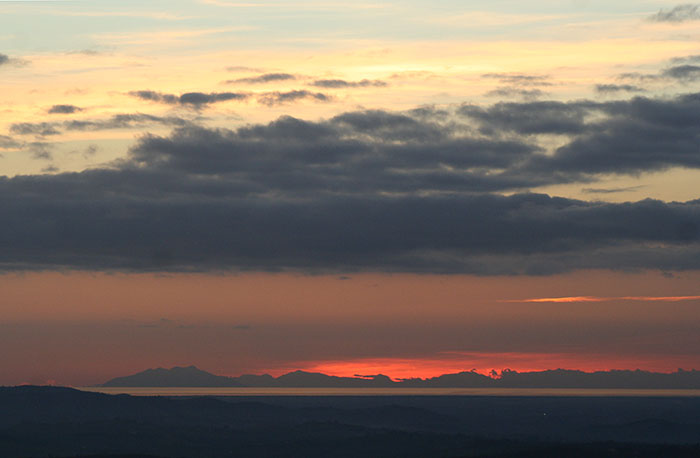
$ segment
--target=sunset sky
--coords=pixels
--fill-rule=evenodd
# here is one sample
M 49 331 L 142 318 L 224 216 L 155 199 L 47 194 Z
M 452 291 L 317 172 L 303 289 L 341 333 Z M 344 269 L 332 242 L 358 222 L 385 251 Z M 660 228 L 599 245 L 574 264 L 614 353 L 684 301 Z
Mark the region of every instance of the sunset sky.
M 392 377 L 426 377 L 465 370 L 616 369 L 700 369 L 700 4 L 637 0 L 316 1 L 156 0 L 34 1 L 0 1 L 0 384 L 41 383 L 88 385 L 149 368 L 192 364 L 216 374 L 280 373 L 300 369 L 343 375 L 383 373 Z

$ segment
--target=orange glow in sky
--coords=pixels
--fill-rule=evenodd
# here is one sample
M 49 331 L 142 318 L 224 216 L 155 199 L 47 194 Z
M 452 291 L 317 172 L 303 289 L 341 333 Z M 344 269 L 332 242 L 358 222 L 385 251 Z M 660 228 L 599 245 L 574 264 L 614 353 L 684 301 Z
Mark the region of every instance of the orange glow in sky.
M 372 358 L 342 361 L 323 361 L 300 363 L 296 369 L 344 377 L 363 376 L 381 374 L 386 375 L 395 380 L 410 378 L 428 378 L 473 370 L 486 376 L 493 371 L 499 372 L 505 369 L 521 372 L 549 370 L 558 368 L 584 371 L 589 372 L 619 369 L 638 369 L 659 372 L 672 372 L 680 368 L 689 368 L 697 366 L 697 359 L 686 355 L 670 356 L 665 355 L 629 356 L 547 353 L 476 353 L 446 352 L 431 358 L 404 359 L 400 358 Z M 271 370 L 276 375 L 284 374 L 286 370 Z

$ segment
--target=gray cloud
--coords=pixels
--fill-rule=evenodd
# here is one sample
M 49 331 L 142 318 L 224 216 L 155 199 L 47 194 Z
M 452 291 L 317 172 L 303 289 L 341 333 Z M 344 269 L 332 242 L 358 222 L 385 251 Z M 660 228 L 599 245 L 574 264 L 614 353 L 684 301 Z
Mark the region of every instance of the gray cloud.
M 294 75 L 286 73 L 268 73 L 253 77 L 240 78 L 235 80 L 229 80 L 225 82 L 228 84 L 236 83 L 251 84 L 262 84 L 270 82 L 281 81 L 295 80 L 296 78 Z
M 700 55 L 691 55 L 689 56 L 680 57 L 672 58 L 670 62 L 676 65 L 678 64 L 695 63 L 700 63 Z
M 125 159 L 108 167 L 81 172 L 0 178 L 0 215 L 12 224 L 0 225 L 0 267 L 6 270 L 70 268 L 143 271 L 294 270 L 313 272 L 390 271 L 415 272 L 459 272 L 479 274 L 548 274 L 578 269 L 656 269 L 671 271 L 700 268 L 700 200 L 672 204 L 650 200 L 621 204 L 581 201 L 520 192 L 506 197 L 496 192 L 525 190 L 545 184 L 595 182 L 598 173 L 633 173 L 675 166 L 700 167 L 699 144 L 700 94 L 690 94 L 668 99 L 640 97 L 622 101 L 525 102 L 501 103 L 487 107 L 461 106 L 456 111 L 426 107 L 402 113 L 373 110 L 349 112 L 316 123 L 285 116 L 273 122 L 230 129 L 210 129 L 189 123 L 175 128 L 170 135 L 142 135 Z M 546 154 L 540 135 L 560 135 L 565 144 Z M 591 194 L 624 191 L 589 188 Z
M 537 150 L 536 146 L 521 142 L 464 137 L 460 130 L 405 115 L 378 111 L 344 113 L 325 122 L 308 122 L 286 116 L 270 124 L 246 127 L 233 131 L 192 127 L 176 130 L 171 137 L 146 136 L 131 150 L 131 158 L 140 169 L 156 167 L 181 173 L 212 174 L 234 174 L 236 189 L 247 194 L 266 194 L 272 192 L 288 196 L 332 193 L 337 194 L 372 194 L 378 192 L 409 193 L 437 191 L 462 192 L 528 186 L 545 178 L 529 178 L 506 173 L 492 173 L 491 168 L 506 168 L 513 162 L 526 158 Z
M 520 98 L 528 100 L 536 99 L 542 97 L 546 93 L 539 89 L 525 89 L 517 87 L 501 87 L 490 91 L 485 94 L 490 97 L 515 98 Z
M 227 69 L 225 70 L 232 72 L 262 72 L 265 70 L 258 68 L 254 67 L 242 66 L 230 66 L 225 68 Z
M 30 63 L 24 59 L 20 58 L 14 58 L 0 52 L 0 67 L 9 65 L 16 66 L 24 66 Z
M 332 96 L 318 92 L 313 92 L 305 90 L 294 90 L 283 92 L 277 91 L 254 94 L 250 93 L 235 93 L 231 92 L 215 93 L 209 93 L 195 92 L 185 93 L 179 96 L 172 94 L 161 93 L 154 91 L 146 90 L 142 91 L 133 91 L 128 94 L 143 100 L 173 105 L 179 105 L 199 109 L 214 103 L 233 100 L 240 101 L 246 100 L 255 96 L 258 102 L 265 105 L 275 105 L 288 103 L 304 99 L 310 99 L 318 101 L 325 102 L 332 100 Z
M 494 79 L 498 80 L 503 86 L 499 87 L 488 92 L 484 95 L 491 97 L 512 98 L 519 98 L 527 100 L 534 100 L 547 94 L 539 88 L 553 85 L 552 84 L 547 76 L 512 73 L 489 73 L 481 75 L 483 78 Z
M 700 133 L 696 127 L 700 121 L 700 94 L 689 94 L 669 100 L 665 100 L 636 97 L 630 101 L 612 102 L 597 105 L 592 108 L 607 116 L 603 119 L 585 124 L 582 134 L 558 149 L 552 158 L 540 158 L 532 163 L 532 167 L 551 167 L 560 171 L 573 171 L 587 173 L 632 173 L 647 170 L 661 170 L 673 166 L 700 167 Z
M 304 90 L 291 90 L 293 91 L 281 92 L 270 92 L 259 95 L 258 100 L 261 103 L 267 105 L 274 105 L 287 103 L 303 99 L 310 99 L 322 102 L 327 102 L 333 99 L 332 97 L 326 94 Z
M 663 22 L 678 23 L 690 21 L 700 20 L 700 5 L 696 4 L 682 4 L 676 6 L 669 10 L 662 9 L 653 15 L 649 17 L 649 20 L 656 22 Z
M 74 105 L 64 104 L 54 105 L 48 109 L 48 114 L 70 114 L 82 111 L 82 108 L 78 107 Z
M 20 147 L 23 143 L 19 142 L 11 137 L 3 135 L 0 135 L 0 148 L 7 149 Z
M 700 133 L 696 127 L 700 121 L 700 94 L 687 94 L 671 99 L 656 99 L 638 96 L 630 100 L 607 102 L 576 101 L 570 102 L 542 102 L 500 103 L 486 109 L 468 105 L 460 108 L 459 113 L 477 122 L 484 134 L 495 136 L 506 131 L 524 135 L 552 134 L 568 136 L 568 142 L 554 151 L 548 156 L 538 155 L 530 157 L 517 167 L 522 172 L 564 174 L 560 179 L 573 179 L 603 173 L 636 173 L 641 171 L 660 170 L 675 166 L 696 168 L 700 166 Z
M 34 123 L 22 122 L 24 123 L 15 123 L 10 126 L 10 132 L 19 135 L 33 135 L 42 137 L 56 135 L 61 133 L 55 128 L 55 124 L 46 122 Z
M 76 54 L 88 56 L 94 56 L 101 55 L 104 53 L 97 50 L 91 49 L 83 49 L 81 50 L 71 51 L 67 53 L 70 54 Z
M 142 100 L 150 101 L 167 104 L 186 106 L 194 108 L 200 108 L 213 103 L 234 100 L 245 100 L 249 98 L 251 94 L 227 92 L 217 93 L 213 93 L 191 92 L 178 95 L 164 93 L 148 90 L 142 90 L 129 92 L 129 95 L 136 97 Z
M 692 81 L 696 81 L 700 79 L 700 66 L 687 64 L 686 65 L 682 65 L 671 67 L 663 71 L 660 75 L 682 81 L 688 82 Z
M 574 102 L 568 103 L 564 102 L 542 101 L 543 102 L 505 103 L 498 103 L 488 108 L 483 108 L 471 105 L 462 106 L 457 112 L 479 123 L 483 132 L 487 134 L 493 134 L 498 131 L 510 131 L 525 135 L 540 134 L 575 134 L 582 133 L 586 128 L 584 120 L 589 108 L 596 106 L 591 102 L 580 103 Z
M 348 81 L 340 79 L 320 79 L 312 82 L 311 85 L 313 86 L 325 88 L 346 88 L 369 87 L 385 87 L 389 84 L 380 80 L 371 80 L 365 79 L 358 81 Z
M 23 135 L 33 135 L 41 137 L 60 134 L 64 131 L 93 131 L 131 128 L 157 124 L 169 126 L 184 126 L 192 124 L 192 122 L 183 118 L 172 116 L 163 117 L 140 113 L 132 114 L 116 114 L 109 118 L 100 120 L 69 120 L 57 122 L 19 123 L 11 125 L 10 129 L 12 133 Z
M 43 160 L 50 160 L 54 158 L 52 154 L 54 147 L 52 143 L 36 141 L 37 142 L 31 142 L 22 146 L 28 151 L 29 151 L 34 159 Z
M 99 148 L 96 144 L 92 144 L 85 148 L 86 149 L 82 152 L 83 157 L 89 157 L 93 156 L 98 152 Z
M 185 126 L 191 124 L 191 121 L 177 116 L 158 116 L 141 113 L 125 114 L 117 114 L 105 120 L 73 120 L 65 121 L 59 124 L 66 130 L 81 131 L 92 131 L 130 128 L 147 125 L 158 124 L 168 126 Z
M 622 73 L 617 76 L 618 80 L 625 80 L 646 81 L 656 81 L 662 78 L 660 74 L 654 74 L 635 72 L 627 72 L 626 73 Z
M 626 72 L 618 75 L 618 80 L 630 80 L 642 82 L 651 82 L 667 80 L 674 80 L 682 82 L 690 82 L 700 80 L 700 66 L 694 65 L 700 62 L 700 56 L 696 55 L 691 55 L 684 57 L 678 57 L 670 59 L 670 66 L 655 73 Z M 609 86 L 607 85 L 597 85 L 600 86 Z
M 49 166 L 42 168 L 42 172 L 49 173 L 54 173 L 59 171 L 60 169 L 54 165 L 49 165 Z
M 621 92 L 644 92 L 646 90 L 638 86 L 626 84 L 597 84 L 595 87 L 596 92 L 603 94 L 609 94 Z
M 516 86 L 551 86 L 552 84 L 549 80 L 548 76 L 511 73 L 488 73 L 481 76 L 485 78 L 495 79 L 504 84 Z

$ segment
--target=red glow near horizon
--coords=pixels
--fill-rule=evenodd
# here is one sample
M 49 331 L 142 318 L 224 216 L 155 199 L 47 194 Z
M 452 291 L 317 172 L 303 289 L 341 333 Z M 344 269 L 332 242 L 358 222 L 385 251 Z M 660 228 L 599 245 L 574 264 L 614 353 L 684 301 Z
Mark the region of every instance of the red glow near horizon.
M 347 377 L 383 374 L 395 380 L 410 378 L 431 378 L 446 374 L 473 371 L 486 375 L 494 371 L 499 372 L 506 369 L 522 372 L 539 371 L 555 369 L 568 369 L 589 372 L 612 370 L 637 369 L 666 373 L 675 372 L 678 368 L 695 369 L 700 368 L 700 362 L 695 355 L 659 356 L 646 357 L 638 356 L 620 357 L 609 355 L 560 354 L 538 353 L 472 353 L 451 352 L 441 354 L 433 358 L 370 358 L 342 361 L 319 361 L 301 362 L 297 365 L 268 371 L 276 376 L 298 369 L 310 372 L 318 372 L 330 375 Z
M 700 296 L 632 296 L 610 297 L 588 296 L 571 296 L 569 297 L 537 298 L 517 300 L 509 300 L 504 302 L 537 303 L 568 303 L 591 302 L 624 301 L 661 302 L 677 302 L 695 300 L 700 300 Z

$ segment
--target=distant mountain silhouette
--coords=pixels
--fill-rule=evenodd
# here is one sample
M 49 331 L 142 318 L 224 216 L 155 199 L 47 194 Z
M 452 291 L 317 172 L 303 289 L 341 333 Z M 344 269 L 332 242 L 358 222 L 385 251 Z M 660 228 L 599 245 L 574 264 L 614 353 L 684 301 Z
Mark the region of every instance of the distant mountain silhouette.
M 312 387 L 316 388 L 327 387 L 392 387 L 398 385 L 397 383 L 392 381 L 389 377 L 383 375 L 379 375 L 368 377 L 343 377 L 331 376 L 320 373 L 311 373 L 298 370 L 281 376 L 276 379 L 277 386 L 286 387 Z
M 236 387 L 241 385 L 232 378 L 223 376 L 218 376 L 199 369 L 194 366 L 187 367 L 174 367 L 170 369 L 159 368 L 146 370 L 129 376 L 115 378 L 101 385 L 105 387 Z
M 505 370 L 495 377 L 491 377 L 475 372 L 464 372 L 425 379 L 415 378 L 394 381 L 384 375 L 341 377 L 298 370 L 275 378 L 267 374 L 259 375 L 244 375 L 237 377 L 218 376 L 199 369 L 194 366 L 150 369 L 128 376 L 115 378 L 103 384 L 102 387 L 221 387 L 358 388 L 382 388 L 395 387 L 414 388 L 418 387 L 435 388 L 600 388 L 641 389 L 700 389 L 700 371 L 694 370 L 689 371 L 679 370 L 673 373 L 659 373 L 637 370 L 619 370 L 588 372 L 561 369 L 531 372 L 521 372 Z
M 267 374 L 259 375 L 244 375 L 237 377 L 218 376 L 199 369 L 194 366 L 187 367 L 174 367 L 170 369 L 159 368 L 146 370 L 129 376 L 114 378 L 100 386 L 107 387 L 293 387 L 297 388 L 302 387 L 318 388 L 331 387 L 335 388 L 350 387 L 389 387 L 401 385 L 384 375 L 377 375 L 366 377 L 340 377 L 298 370 L 276 378 Z
M 415 378 L 402 380 L 399 386 L 406 387 L 428 387 L 443 388 L 466 387 L 482 388 L 495 387 L 495 379 L 472 371 L 453 374 L 445 374 L 437 377 L 426 379 Z

